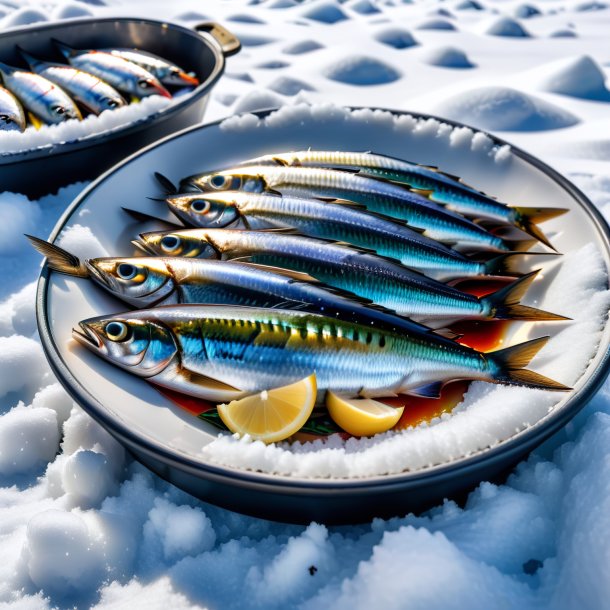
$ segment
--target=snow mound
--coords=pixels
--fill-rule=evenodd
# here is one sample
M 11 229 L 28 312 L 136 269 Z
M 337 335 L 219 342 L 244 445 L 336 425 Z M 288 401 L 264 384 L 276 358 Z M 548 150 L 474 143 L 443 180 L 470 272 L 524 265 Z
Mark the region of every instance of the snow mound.
M 490 35 L 503 37 L 526 38 L 530 37 L 529 32 L 517 21 L 505 16 L 495 18 L 490 22 L 486 23 L 482 28 L 482 33 Z
M 335 2 L 324 0 L 310 4 L 312 5 L 301 13 L 302 17 L 322 23 L 329 24 L 333 24 L 348 19 L 348 16 Z
M 246 13 L 238 13 L 240 14 L 229 15 L 226 19 L 233 22 L 251 24 L 265 24 L 266 22 L 262 19 L 254 15 Z
M 589 56 L 584 56 L 573 57 L 546 64 L 529 72 L 527 75 L 539 90 L 586 99 L 601 101 L 610 101 L 610 93 L 605 85 L 606 77 L 601 67 Z
M 284 9 L 293 7 L 298 5 L 294 0 L 275 0 L 266 6 L 267 8 L 276 9 Z
M 365 15 L 379 14 L 381 12 L 379 8 L 369 0 L 352 0 L 344 5 L 344 6 L 349 9 L 360 14 Z
M 237 36 L 244 47 L 257 47 L 266 45 L 276 41 L 276 39 L 268 36 L 258 35 L 249 33 L 241 32 L 236 32 Z
M 305 40 L 289 45 L 282 49 L 283 53 L 291 55 L 298 55 L 308 53 L 320 49 L 324 48 L 324 45 L 314 40 Z
M 599 11 L 604 10 L 608 8 L 608 4 L 601 2 L 593 1 L 580 3 L 574 7 L 574 10 L 578 12 L 588 12 Z
M 273 92 L 264 90 L 255 90 L 240 98 L 234 108 L 235 113 L 248 112 L 282 106 L 284 104 L 284 100 Z
M 483 5 L 475 0 L 462 0 L 455 5 L 455 10 L 469 10 L 480 11 L 484 10 Z
M 554 38 L 577 38 L 578 36 L 576 32 L 572 30 L 568 29 L 560 29 L 552 32 L 549 36 L 549 37 Z
M 422 30 L 431 30 L 450 31 L 454 31 L 457 29 L 455 25 L 445 19 L 439 18 L 432 18 L 424 21 L 415 26 L 415 29 Z
M 378 85 L 392 82 L 398 80 L 402 76 L 400 72 L 392 66 L 373 57 L 358 55 L 354 55 L 335 62 L 323 70 L 323 74 L 329 79 L 348 84 L 361 86 Z
M 2 29 L 13 28 L 35 23 L 48 21 L 48 17 L 46 13 L 40 10 L 32 8 L 24 8 L 13 12 L 1 22 Z
M 268 69 L 273 70 L 282 69 L 287 67 L 291 64 L 285 61 L 277 60 L 271 60 L 258 64 L 256 67 L 260 69 Z
M 474 67 L 474 65 L 463 51 L 457 47 L 447 46 L 440 46 L 442 47 L 423 48 L 418 57 L 422 61 L 431 65 L 449 68 L 456 68 L 461 69 Z
M 378 42 L 397 49 L 405 49 L 419 44 L 409 31 L 398 27 L 388 27 L 377 32 L 374 37 Z
M 513 13 L 516 18 L 521 19 L 527 19 L 533 17 L 538 16 L 542 14 L 540 10 L 534 5 L 530 4 L 520 4 L 514 9 Z
M 53 17 L 56 19 L 71 19 L 76 18 L 87 17 L 92 16 L 92 12 L 86 7 L 82 6 L 78 4 L 71 4 L 67 3 L 62 6 L 58 6 L 56 10 L 53 13 Z
M 267 86 L 268 88 L 277 93 L 287 96 L 293 96 L 302 91 L 315 91 L 315 88 L 311 85 L 301 80 L 285 76 L 280 76 Z
M 197 21 L 201 20 L 202 21 L 208 19 L 209 17 L 197 11 L 187 11 L 182 13 L 181 13 L 175 17 L 177 20 L 186 21 Z
M 469 90 L 458 94 L 435 105 L 435 113 L 445 117 L 488 130 L 519 131 L 538 131 L 556 129 L 570 126 L 579 122 L 577 117 L 565 110 L 550 103 L 511 88 L 494 86 Z

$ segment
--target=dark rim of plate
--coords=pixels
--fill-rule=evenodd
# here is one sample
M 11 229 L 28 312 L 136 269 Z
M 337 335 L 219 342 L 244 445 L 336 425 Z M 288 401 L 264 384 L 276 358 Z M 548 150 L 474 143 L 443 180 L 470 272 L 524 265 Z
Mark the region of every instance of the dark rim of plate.
M 436 484 L 447 478 L 471 471 L 474 467 L 483 468 L 498 462 L 509 463 L 550 436 L 562 427 L 593 397 L 610 372 L 610 345 L 606 350 L 601 360 L 584 385 L 570 396 L 561 408 L 512 437 L 495 445 L 460 458 L 414 471 L 357 478 L 300 478 L 245 470 L 201 462 L 153 440 L 135 433 L 117 418 L 109 414 L 105 407 L 83 388 L 60 357 L 52 335 L 47 314 L 47 291 L 49 284 L 49 270 L 45 261 L 37 287 L 36 309 L 38 328 L 45 354 L 57 378 L 74 400 L 105 428 L 129 447 L 187 473 L 213 481 L 261 490 L 278 491 L 278 487 L 285 493 L 308 495 L 313 492 L 321 496 L 370 490 L 404 490 L 424 484 Z M 366 109 L 388 112 L 396 116 L 407 115 L 420 120 L 434 119 L 458 128 L 466 127 L 486 135 L 498 146 L 509 145 L 512 153 L 545 174 L 569 193 L 588 214 L 594 226 L 605 242 L 606 248 L 610 253 L 610 228 L 599 212 L 582 192 L 563 176 L 533 156 L 501 139 L 477 128 L 436 116 L 375 107 L 349 107 L 350 111 Z M 211 123 L 190 127 L 162 139 L 133 154 L 106 172 L 88 186 L 64 212 L 49 239 L 54 241 L 76 209 L 100 184 L 111 178 L 116 171 L 149 151 L 185 134 L 217 125 L 229 117 Z M 263 118 L 276 111 L 278 107 L 250 113 Z
M 149 127 L 152 122 L 159 123 L 168 120 L 187 106 L 209 93 L 213 87 L 223 74 L 225 66 L 225 57 L 219 45 L 213 37 L 205 32 L 200 32 L 177 24 L 141 18 L 120 17 L 122 18 L 80 18 L 67 21 L 50 23 L 42 25 L 35 24 L 13 31 L 9 30 L 0 34 L 1 38 L 8 38 L 16 32 L 30 31 L 38 33 L 48 30 L 77 27 L 87 27 L 88 25 L 108 22 L 113 23 L 125 22 L 150 24 L 156 27 L 176 30 L 186 36 L 195 37 L 208 47 L 214 55 L 214 66 L 212 72 L 192 91 L 179 100 L 158 111 L 125 124 L 91 135 L 61 143 L 51 143 L 17 152 L 4 154 L 0 152 L 0 165 L 9 165 L 23 161 L 47 156 L 52 152 L 55 156 L 69 153 L 92 145 L 102 139 L 107 140 L 117 137 L 122 137 Z

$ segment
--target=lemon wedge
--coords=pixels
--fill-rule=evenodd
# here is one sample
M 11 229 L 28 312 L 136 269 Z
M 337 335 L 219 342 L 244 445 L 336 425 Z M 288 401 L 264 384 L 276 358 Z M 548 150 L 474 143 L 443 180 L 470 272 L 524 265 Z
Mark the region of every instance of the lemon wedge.
M 369 398 L 349 398 L 328 390 L 326 398 L 326 405 L 332 419 L 345 431 L 355 436 L 371 436 L 391 429 L 399 421 L 405 407 L 394 408 Z
M 242 435 L 248 434 L 253 438 L 268 443 L 284 440 L 300 430 L 310 416 L 316 401 L 317 386 L 315 374 L 293 384 L 271 390 L 265 391 L 223 404 L 218 405 L 218 413 L 225 425 L 233 432 Z

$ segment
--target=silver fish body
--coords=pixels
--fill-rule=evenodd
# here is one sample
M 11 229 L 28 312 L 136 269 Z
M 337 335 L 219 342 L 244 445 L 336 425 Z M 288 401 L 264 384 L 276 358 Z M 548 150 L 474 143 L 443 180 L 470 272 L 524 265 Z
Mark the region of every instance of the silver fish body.
M 197 78 L 187 73 L 175 64 L 167 60 L 152 53 L 136 49 L 120 48 L 109 48 L 100 50 L 115 56 L 131 62 L 143 68 L 152 74 L 163 84 L 173 86 L 196 86 L 200 83 Z
M 33 71 L 59 86 L 67 92 L 79 103 L 89 111 L 97 115 L 106 110 L 112 110 L 126 105 L 126 101 L 119 92 L 98 77 L 73 67 L 65 65 L 45 62 L 26 56 Z
M 0 131 L 14 131 L 23 132 L 26 127 L 26 121 L 22 106 L 15 96 L 11 92 L 0 86 Z
M 77 69 L 91 73 L 109 84 L 122 93 L 138 98 L 147 97 L 153 95 L 160 95 L 171 99 L 171 94 L 162 86 L 158 79 L 143 68 L 133 63 L 109 53 L 93 50 L 76 50 L 61 44 L 56 43 L 70 64 Z
M 71 119 L 82 119 L 81 115 L 76 105 L 63 89 L 40 75 L 11 67 L 0 63 L 0 71 L 5 85 L 18 99 L 27 110 L 45 124 L 56 124 Z
M 486 262 L 477 262 L 395 220 L 349 206 L 322 202 L 318 200 L 267 193 L 251 193 L 243 191 L 204 192 L 170 196 L 166 200 L 171 210 L 188 225 L 203 228 L 233 227 L 242 218 L 248 227 L 254 220 L 278 227 L 292 227 L 305 235 L 345 242 L 375 251 L 380 255 L 396 259 L 406 266 L 439 280 L 461 277 L 472 277 L 489 274 L 501 274 L 509 270 L 512 255 L 503 255 Z
M 447 243 L 476 247 L 481 250 L 511 251 L 510 247 L 501 239 L 469 220 L 429 200 L 398 185 L 338 170 L 303 167 L 272 166 L 261 165 L 240 167 L 212 173 L 193 176 L 182 181 L 181 186 L 186 190 L 195 188 L 206 191 L 229 190 L 241 190 L 254 192 L 275 191 L 285 195 L 346 200 L 361 204 L 371 211 L 402 220 L 416 228 L 422 229 L 427 237 Z
M 205 399 L 218 399 L 221 389 L 235 394 L 256 392 L 289 384 L 315 372 L 319 391 L 329 389 L 367 396 L 387 396 L 402 393 L 416 393 L 454 379 L 475 379 L 498 383 L 516 384 L 525 383 L 524 374 L 529 374 L 528 386 L 552 389 L 568 388 L 523 368 L 546 342 L 546 337 L 497 352 L 483 354 L 442 337 L 429 334 L 384 331 L 305 312 L 209 305 L 182 305 L 161 307 L 84 320 L 74 332 L 74 338 L 96 354 L 118 366 L 155 384 Z M 210 388 L 210 380 L 223 385 Z
M 534 278 L 535 274 L 525 276 L 508 287 L 481 299 L 411 270 L 395 262 L 365 251 L 327 241 L 276 232 L 223 229 L 192 229 L 164 232 L 154 232 L 142 234 L 136 244 L 146 251 L 159 256 L 184 256 L 193 258 L 234 259 L 306 273 L 327 285 L 349 292 L 378 305 L 427 324 L 432 320 L 465 319 L 507 318 L 512 319 L 559 319 L 556 315 L 519 305 L 518 301 Z

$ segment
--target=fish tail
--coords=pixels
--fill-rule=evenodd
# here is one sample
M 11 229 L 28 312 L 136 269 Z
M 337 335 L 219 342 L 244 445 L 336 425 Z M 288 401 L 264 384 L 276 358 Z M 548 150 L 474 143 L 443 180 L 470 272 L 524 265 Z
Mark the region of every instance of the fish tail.
M 78 52 L 75 49 L 66 44 L 61 42 L 54 38 L 51 39 L 53 44 L 67 60 L 72 57 Z
M 166 195 L 174 195 L 179 192 L 176 186 L 165 176 L 159 172 L 154 172 L 154 176 L 159 184 L 164 190 Z
M 522 257 L 527 256 L 560 256 L 560 253 L 538 252 L 529 252 L 521 250 L 498 255 L 482 263 L 484 267 L 484 272 L 486 275 L 499 276 L 512 276 L 519 277 L 523 275 L 519 268 Z
M 485 308 L 494 319 L 529 321 L 563 321 L 571 319 L 564 316 L 556 314 L 532 307 L 521 305 L 520 301 L 524 296 L 539 272 L 539 269 L 523 276 L 497 291 L 480 299 Z
M 18 52 L 33 71 L 38 66 L 45 62 L 35 57 L 26 51 L 18 45 L 16 47 Z
M 523 207 L 514 207 L 516 217 L 515 220 L 515 225 L 520 229 L 533 237 L 550 248 L 556 251 L 546 236 L 537 225 L 542 222 L 555 218 L 569 211 L 564 208 L 545 208 Z
M 0 62 L 0 75 L 3 79 L 11 74 L 16 71 L 16 68 L 7 64 L 3 62 Z
M 493 381 L 510 385 L 517 385 L 546 390 L 563 391 L 571 390 L 572 388 L 525 368 L 539 351 L 545 346 L 550 337 L 546 336 L 531 340 L 508 348 L 485 354 L 486 358 L 490 361 L 496 370 Z
M 88 277 L 89 274 L 85 265 L 75 256 L 56 245 L 46 241 L 30 235 L 25 235 L 35 249 L 40 253 L 47 258 L 47 263 L 50 268 L 58 272 L 79 277 Z

